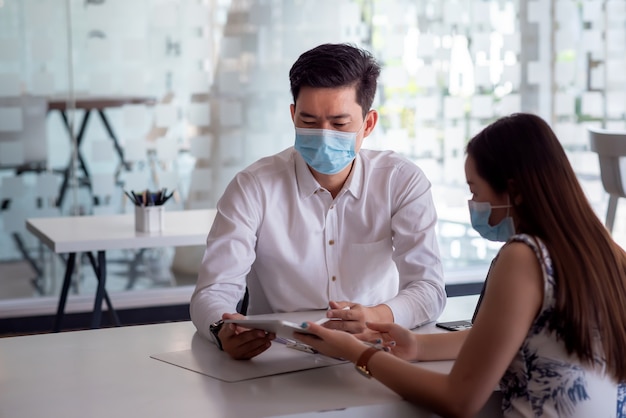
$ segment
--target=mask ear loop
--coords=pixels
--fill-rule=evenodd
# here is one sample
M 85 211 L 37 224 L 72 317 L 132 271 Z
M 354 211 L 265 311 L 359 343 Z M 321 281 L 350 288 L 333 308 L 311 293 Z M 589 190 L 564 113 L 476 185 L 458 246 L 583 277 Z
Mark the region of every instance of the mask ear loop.
M 367 118 L 370 113 L 372 110 L 371 108 L 366 114 L 363 122 L 361 126 L 355 133 L 358 137 L 359 132 L 362 130 L 365 125 L 366 121 L 367 123 Z
M 506 216 L 509 217 L 510 215 L 511 202 L 510 201 L 510 195 L 507 194 L 507 212 Z

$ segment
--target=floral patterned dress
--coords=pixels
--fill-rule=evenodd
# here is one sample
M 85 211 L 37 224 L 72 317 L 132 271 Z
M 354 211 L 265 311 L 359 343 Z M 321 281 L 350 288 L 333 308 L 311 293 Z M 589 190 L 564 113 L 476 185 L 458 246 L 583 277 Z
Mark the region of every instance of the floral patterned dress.
M 502 409 L 505 417 L 617 417 L 626 418 L 626 383 L 618 384 L 604 374 L 604 359 L 597 359 L 595 369 L 580 363 L 576 357 L 568 355 L 564 344 L 548 326 L 555 304 L 555 280 L 551 258 L 544 244 L 538 239 L 523 234 L 514 236 L 511 240 L 525 243 L 533 249 L 543 267 L 544 279 L 544 298 L 541 310 L 526 337 L 519 351 L 508 368 L 500 383 L 503 399 Z

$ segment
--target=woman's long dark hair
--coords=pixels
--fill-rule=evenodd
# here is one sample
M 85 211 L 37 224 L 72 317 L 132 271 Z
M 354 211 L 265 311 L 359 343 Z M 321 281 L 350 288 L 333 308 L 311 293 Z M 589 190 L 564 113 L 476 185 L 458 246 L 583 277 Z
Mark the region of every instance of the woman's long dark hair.
M 517 232 L 537 236 L 544 241 L 551 255 L 556 278 L 556 311 L 549 325 L 564 342 L 569 354 L 574 353 L 585 363 L 594 364 L 594 355 L 603 357 L 607 363 L 607 372 L 619 381 L 626 381 L 626 356 L 623 351 L 626 347 L 626 253 L 614 241 L 594 212 L 581 187 L 558 139 L 547 123 L 535 115 L 519 113 L 501 119 L 490 125 L 472 139 L 467 146 L 467 154 L 473 158 L 478 173 L 498 193 L 508 192 L 513 203 L 517 197 L 522 199 L 515 207 L 519 222 Z M 593 340 L 599 331 L 603 352 L 598 352 Z

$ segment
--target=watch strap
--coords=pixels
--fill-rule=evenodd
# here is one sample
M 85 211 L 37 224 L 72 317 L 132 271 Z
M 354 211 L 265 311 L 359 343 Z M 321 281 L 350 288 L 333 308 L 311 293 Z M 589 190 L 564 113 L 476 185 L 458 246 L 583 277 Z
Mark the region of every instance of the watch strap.
M 224 321 L 220 319 L 210 325 L 210 331 L 214 338 L 217 345 L 219 349 L 223 351 L 223 349 L 220 338 L 219 337 L 219 333 L 222 328 L 224 324 Z
M 361 354 L 357 361 L 355 365 L 356 370 L 367 378 L 371 378 L 372 374 L 368 367 L 369 361 L 373 355 L 380 351 L 380 349 L 376 347 L 369 347 Z

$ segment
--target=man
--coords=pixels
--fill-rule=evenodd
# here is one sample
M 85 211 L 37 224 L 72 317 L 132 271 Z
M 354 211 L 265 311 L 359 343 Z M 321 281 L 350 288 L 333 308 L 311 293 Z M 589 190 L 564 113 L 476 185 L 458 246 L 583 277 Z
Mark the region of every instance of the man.
M 366 322 L 396 322 L 409 328 L 436 319 L 446 305 L 440 258 L 435 233 L 436 214 L 430 191 L 430 183 L 419 168 L 398 154 L 388 151 L 361 150 L 362 141 L 374 130 L 379 114 L 371 108 L 381 67 L 368 52 L 345 44 L 324 44 L 302 54 L 291 68 L 289 75 L 294 103 L 290 107 L 295 130 L 295 146 L 260 160 L 238 173 L 228 186 L 217 205 L 217 214 L 209 235 L 195 291 L 191 300 L 191 318 L 200 333 L 213 340 L 234 359 L 250 359 L 269 348 L 272 336 L 260 330 L 245 331 L 232 325 L 224 326 L 220 320 L 243 317 L 234 310 L 248 288 L 249 294 L 249 314 L 321 309 L 328 309 L 327 316 L 340 320 L 328 322 L 329 326 L 353 333 L 363 333 Z

